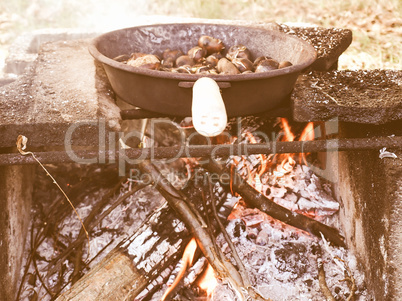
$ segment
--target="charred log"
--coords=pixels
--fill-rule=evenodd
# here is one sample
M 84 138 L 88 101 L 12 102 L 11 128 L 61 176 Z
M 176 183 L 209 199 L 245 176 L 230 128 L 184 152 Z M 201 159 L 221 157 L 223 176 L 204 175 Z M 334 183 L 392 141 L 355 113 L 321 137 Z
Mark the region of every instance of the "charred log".
M 344 247 L 345 245 L 344 239 L 337 230 L 301 214 L 289 210 L 275 203 L 249 185 L 235 170 L 232 171 L 220 165 L 214 160 L 210 160 L 206 167 L 212 173 L 219 175 L 219 180 L 223 186 L 229 186 L 227 179 L 231 179 L 232 190 L 241 195 L 247 204 L 252 207 L 258 209 L 274 218 L 279 220 L 287 224 L 308 232 L 320 238 L 322 233 L 326 239 L 335 245 Z
M 105 257 L 101 262 L 94 267 L 74 285 L 71 289 L 60 296 L 57 300 L 128 300 L 137 295 L 151 284 L 155 286 L 164 281 L 168 275 L 164 275 L 163 272 L 178 261 L 186 245 L 191 238 L 190 234 L 181 222 L 177 219 L 173 210 L 164 205 L 150 216 L 136 232 L 133 236 L 125 240 Z
M 58 301 L 69 300 L 126 300 L 131 293 L 139 293 L 147 284 L 147 280 L 134 266 L 130 258 L 123 253 L 118 249 L 116 249 L 108 254 L 101 263 L 95 267 L 75 284 L 72 289 L 63 294 L 57 299 Z

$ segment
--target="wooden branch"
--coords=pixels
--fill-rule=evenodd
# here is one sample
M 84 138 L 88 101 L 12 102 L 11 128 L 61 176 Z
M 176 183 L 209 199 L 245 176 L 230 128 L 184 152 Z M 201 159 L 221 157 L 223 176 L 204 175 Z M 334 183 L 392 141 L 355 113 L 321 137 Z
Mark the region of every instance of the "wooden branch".
M 146 186 L 146 185 L 140 183 L 133 187 L 132 190 L 127 192 L 123 195 L 118 198 L 106 211 L 102 213 L 102 211 L 109 202 L 109 193 L 98 202 L 95 204 L 90 213 L 85 219 L 84 224 L 88 231 L 92 231 L 95 226 L 99 225 L 103 218 L 107 216 L 114 209 L 125 200 L 132 195 Z M 74 270 L 72 276 L 72 283 L 74 284 L 80 277 L 82 268 L 81 264 L 82 260 L 82 244 L 78 242 L 78 245 L 74 248 L 76 252 L 75 257 Z M 85 237 L 83 228 L 82 227 L 77 238 L 77 241 L 81 240 Z M 124 177 L 119 182 L 112 191 L 114 192 L 121 187 L 121 183 L 125 181 Z
M 237 193 L 242 196 L 248 206 L 259 209 L 272 217 L 290 225 L 308 232 L 318 237 L 321 237 L 321 232 L 327 240 L 337 246 L 345 247 L 344 237 L 342 237 L 337 229 L 328 226 L 301 214 L 289 210 L 275 203 L 249 185 L 235 170 L 232 173 L 226 168 L 217 163 L 213 158 L 205 166 L 210 172 L 219 176 L 219 180 L 223 186 L 229 186 L 228 179 L 231 179 L 232 189 Z
M 220 249 L 216 250 L 214 247 L 213 239 L 208 233 L 205 222 L 191 210 L 189 205 L 184 200 L 182 195 L 162 176 L 157 168 L 149 161 L 144 161 L 139 164 L 139 167 L 143 173 L 148 173 L 152 178 L 157 189 L 165 198 L 171 208 L 173 208 L 181 219 L 186 225 L 196 240 L 198 245 L 205 257 L 213 268 L 218 277 L 229 282 L 234 290 L 239 296 L 241 300 L 245 300 L 244 291 L 244 282 L 237 270 L 229 261 L 225 259 L 223 254 Z
M 318 274 L 319 284 L 321 291 L 325 297 L 327 301 L 336 301 L 335 297 L 332 294 L 327 285 L 326 280 L 325 272 L 323 264 L 321 258 L 319 262 L 317 262 L 318 268 Z

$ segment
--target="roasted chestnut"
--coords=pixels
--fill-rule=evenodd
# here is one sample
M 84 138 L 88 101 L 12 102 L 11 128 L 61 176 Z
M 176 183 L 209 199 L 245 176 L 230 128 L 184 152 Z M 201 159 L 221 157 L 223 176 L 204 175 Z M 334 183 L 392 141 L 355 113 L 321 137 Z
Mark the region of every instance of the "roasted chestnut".
M 208 66 L 212 68 L 216 67 L 219 60 L 220 58 L 221 60 L 222 56 L 220 53 L 213 53 L 206 58 L 205 63 Z
M 210 68 L 207 66 L 196 66 L 198 67 L 193 67 L 195 75 L 196 74 L 209 74 L 210 72 Z
M 197 46 L 196 46 L 192 48 L 188 51 L 188 56 L 193 59 L 195 63 L 201 62 L 205 57 L 207 53 L 207 50 L 204 48 Z
M 292 63 L 288 61 L 283 61 L 279 63 L 278 68 L 279 69 L 292 66 Z
M 254 69 L 253 63 L 249 60 L 246 58 L 236 58 L 232 60 L 232 62 L 239 70 L 242 73 L 246 71 L 253 71 Z
M 239 44 L 241 45 L 237 45 L 230 47 L 226 56 L 229 60 L 232 60 L 236 58 L 245 58 L 251 61 L 251 54 L 249 50 L 248 50 L 246 46 Z
M 126 54 L 122 54 L 124 55 L 120 55 L 112 59 L 119 62 L 121 62 L 126 63 L 130 58 L 130 56 Z
M 130 60 L 134 60 L 140 57 L 142 57 L 147 55 L 149 54 L 138 52 L 134 52 L 136 53 L 132 53 L 130 56 Z
M 201 36 L 198 41 L 198 46 L 206 49 L 207 50 L 207 54 L 211 54 L 216 52 L 220 52 L 225 48 L 223 43 L 221 40 L 208 36 Z
M 240 72 L 234 64 L 227 59 L 226 58 L 222 58 L 218 61 L 217 68 L 219 74 L 224 74 L 228 75 L 239 74 Z
M 179 67 L 171 70 L 173 71 L 171 72 L 180 73 L 190 74 L 192 73 L 191 70 L 191 66 L 189 65 L 183 65 Z
M 148 55 L 141 56 L 135 59 L 131 59 L 126 64 L 134 67 L 139 67 L 143 68 L 156 70 L 159 69 L 160 65 L 160 61 L 158 57 L 150 54 Z
M 173 68 L 175 64 L 175 59 L 173 57 L 169 57 L 165 59 L 163 59 L 161 66 L 161 68 L 168 69 Z
M 230 75 L 243 73 L 244 74 L 264 72 L 287 67 L 292 66 L 292 63 L 288 61 L 281 61 L 280 63 L 268 56 L 259 56 L 253 63 L 251 52 L 245 45 L 239 44 L 230 47 L 225 58 L 221 52 L 225 47 L 222 41 L 211 36 L 203 35 L 198 40 L 198 46 L 191 48 L 185 55 L 181 50 L 175 49 L 174 50 L 168 49 L 164 50 L 162 54 L 162 61 L 155 55 L 148 54 L 137 52 L 130 55 L 121 55 L 114 58 L 114 60 L 125 63 L 132 66 L 165 71 L 190 74 L 223 74 Z
M 170 58 L 171 58 L 175 61 L 176 59 L 185 54 L 180 50 L 173 50 L 167 49 L 163 52 L 162 57 L 163 58 L 161 59 L 166 60 Z
M 270 59 L 265 59 L 267 60 L 262 60 L 258 65 L 255 70 L 256 73 L 265 72 L 278 69 L 279 64 L 276 60 Z
M 193 66 L 195 64 L 194 60 L 187 55 L 182 55 L 176 59 L 176 66 L 179 67 L 185 65 Z
M 271 59 L 272 59 L 272 57 L 266 56 L 259 56 L 261 57 L 257 57 L 254 61 L 253 66 L 254 64 L 254 67 L 258 66 L 259 63 L 264 60 Z

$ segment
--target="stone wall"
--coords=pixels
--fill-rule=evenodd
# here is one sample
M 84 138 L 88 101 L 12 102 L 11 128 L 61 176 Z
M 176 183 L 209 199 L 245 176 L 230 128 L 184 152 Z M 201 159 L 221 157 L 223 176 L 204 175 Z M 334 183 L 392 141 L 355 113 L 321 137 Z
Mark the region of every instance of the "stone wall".
M 30 222 L 30 216 L 35 166 L 21 166 L 16 165 L 12 166 L 0 166 L 0 257 L 0 288 L 1 295 L 0 299 L 6 301 L 14 301 L 18 287 L 23 259 L 24 248 Z
M 341 205 L 341 218 L 348 247 L 352 249 L 362 265 L 366 275 L 367 287 L 371 292 L 374 300 L 402 300 L 402 285 L 400 276 L 402 272 L 402 242 L 401 238 L 402 210 L 402 151 L 394 152 L 399 158 L 379 158 L 379 150 L 369 151 L 340 152 L 338 158 L 338 172 L 337 195 Z M 384 130 L 392 133 L 401 129 L 399 121 L 382 127 L 368 127 L 352 125 L 343 126 L 343 135 L 348 136 L 358 133 L 362 135 L 373 135 L 375 131 L 384 135 Z

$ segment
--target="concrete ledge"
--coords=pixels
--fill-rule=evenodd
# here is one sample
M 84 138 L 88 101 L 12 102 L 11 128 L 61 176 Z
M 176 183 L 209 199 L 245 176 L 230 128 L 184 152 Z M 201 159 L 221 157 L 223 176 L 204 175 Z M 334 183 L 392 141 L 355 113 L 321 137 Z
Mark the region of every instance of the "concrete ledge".
M 299 78 L 292 95 L 293 112 L 293 116 L 296 121 L 304 122 L 311 121 L 321 121 L 336 118 L 340 121 L 370 124 L 383 124 L 392 121 L 402 119 L 402 71 L 398 70 L 365 70 L 353 71 L 341 70 L 343 71 L 321 72 L 314 72 L 304 75 Z
M 28 66 L 32 65 L 38 56 L 40 47 L 43 43 L 59 41 L 63 41 L 79 39 L 83 39 L 95 37 L 99 33 L 93 32 L 84 32 L 78 29 L 42 29 L 21 35 L 17 38 L 14 43 L 10 46 L 9 51 L 10 54 L 6 60 L 6 64 L 4 69 L 5 73 L 12 73 L 18 75 L 22 75 Z
M 63 145 L 68 130 L 73 131 L 71 136 L 73 145 L 98 145 L 98 134 L 100 126 L 113 131 L 120 130 L 120 109 L 115 105 L 113 92 L 102 68 L 95 65 L 92 56 L 87 52 L 88 40 L 74 40 L 57 42 L 44 44 L 33 67 L 16 81 L 0 88 L 0 134 L 2 138 L 0 142 L 0 147 L 8 147 L 15 146 L 16 137 L 21 133 L 30 139 L 30 146 L 58 146 Z M 99 121 L 105 124 L 99 125 Z

